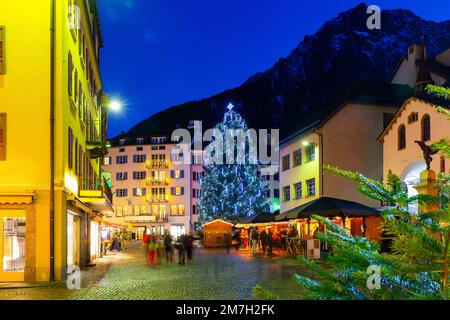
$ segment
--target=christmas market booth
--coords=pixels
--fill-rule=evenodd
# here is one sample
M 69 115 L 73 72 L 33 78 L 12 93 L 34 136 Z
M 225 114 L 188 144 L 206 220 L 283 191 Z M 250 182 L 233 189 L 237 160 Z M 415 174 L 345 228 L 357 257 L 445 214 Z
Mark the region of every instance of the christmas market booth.
M 276 221 L 279 211 L 273 212 L 275 213 L 263 212 L 259 213 L 247 218 L 240 220 L 238 224 L 235 225 L 235 228 L 238 229 L 238 235 L 240 239 L 241 248 L 248 248 L 252 229 L 256 228 L 259 234 L 264 228 L 266 231 L 270 230 L 273 235 L 273 247 L 280 249 L 285 249 L 283 242 L 282 235 L 286 234 L 289 223 L 289 221 Z
M 320 258 L 320 250 L 328 250 L 325 244 L 321 245 L 318 239 L 314 239 L 314 235 L 316 231 L 326 232 L 326 226 L 320 224 L 311 218 L 312 215 L 326 217 L 338 225 L 345 228 L 349 234 L 356 236 L 363 236 L 370 240 L 377 241 L 381 241 L 381 233 L 382 229 L 381 225 L 382 219 L 379 211 L 371 207 L 356 202 L 329 197 L 321 197 L 303 205 L 288 211 L 275 217 L 277 222 L 288 221 L 290 226 L 291 234 L 287 236 L 287 249 L 288 253 L 293 255 L 302 254 L 310 258 Z
M 230 222 L 221 219 L 217 219 L 203 224 L 204 234 L 204 247 L 224 247 L 226 243 L 225 242 L 225 233 L 231 237 L 232 231 L 234 224 Z

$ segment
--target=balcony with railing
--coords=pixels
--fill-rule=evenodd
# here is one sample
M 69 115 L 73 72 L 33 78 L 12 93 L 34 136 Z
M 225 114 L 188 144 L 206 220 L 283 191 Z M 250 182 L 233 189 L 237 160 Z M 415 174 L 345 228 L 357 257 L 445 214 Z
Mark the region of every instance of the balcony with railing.
M 113 212 L 112 201 L 113 197 L 111 189 L 103 177 L 79 177 L 79 200 L 87 204 L 94 210 L 103 213 Z
M 95 120 L 89 119 L 86 125 L 86 146 L 90 153 L 92 158 L 98 158 L 104 156 L 106 153 L 106 143 L 104 131 L 103 121 L 99 120 Z
M 167 195 L 147 195 L 147 199 L 146 199 L 148 203 L 167 203 L 169 200 L 169 196 Z
M 150 186 L 167 186 L 169 185 L 169 181 L 168 179 L 152 178 L 147 178 L 147 185 Z
M 166 214 L 156 214 L 156 215 L 149 213 L 145 213 L 139 215 L 126 217 L 125 222 L 132 223 L 167 223 L 168 221 L 168 215 Z
M 150 169 L 167 169 L 168 167 L 168 160 L 147 160 L 146 163 L 147 168 Z

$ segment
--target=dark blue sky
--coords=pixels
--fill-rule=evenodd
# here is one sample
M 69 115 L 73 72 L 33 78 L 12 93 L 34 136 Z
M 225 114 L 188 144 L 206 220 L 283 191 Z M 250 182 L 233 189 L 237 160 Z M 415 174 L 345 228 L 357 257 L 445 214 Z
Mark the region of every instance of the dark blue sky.
M 315 0 L 311 1 L 293 0 L 98 0 L 105 47 L 102 52 L 102 77 L 105 91 L 113 98 L 120 98 L 126 102 L 126 108 L 119 114 L 110 114 L 109 135 L 114 136 L 128 129 L 137 122 L 165 108 L 191 100 L 200 99 L 239 85 L 256 72 L 266 70 L 279 58 L 287 55 L 303 38 L 305 34 L 313 34 L 325 21 L 341 12 L 357 5 L 360 1 Z M 367 4 L 377 4 L 383 9 L 402 8 L 409 9 L 424 18 L 439 21 L 449 19 L 450 0 L 378 0 Z

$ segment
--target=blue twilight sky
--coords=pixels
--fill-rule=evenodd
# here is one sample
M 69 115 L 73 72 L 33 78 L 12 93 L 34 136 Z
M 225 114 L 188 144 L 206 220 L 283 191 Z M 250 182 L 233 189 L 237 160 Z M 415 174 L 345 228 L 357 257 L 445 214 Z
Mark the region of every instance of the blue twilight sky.
M 352 0 L 339 1 L 333 0 L 316 0 L 312 1 L 292 0 L 98 0 L 105 46 L 102 52 L 101 63 L 104 88 L 109 95 L 126 101 L 126 108 L 119 114 L 111 114 L 109 124 L 109 135 L 114 136 L 129 129 L 132 125 L 157 112 L 171 106 L 192 100 L 204 98 L 239 85 L 256 72 L 269 68 L 278 58 L 288 55 L 307 34 L 313 34 L 326 20 L 335 16 L 340 12 L 355 6 L 362 1 Z M 426 19 L 442 21 L 450 18 L 450 0 L 377 0 L 365 3 L 379 5 L 382 9 L 405 8 Z

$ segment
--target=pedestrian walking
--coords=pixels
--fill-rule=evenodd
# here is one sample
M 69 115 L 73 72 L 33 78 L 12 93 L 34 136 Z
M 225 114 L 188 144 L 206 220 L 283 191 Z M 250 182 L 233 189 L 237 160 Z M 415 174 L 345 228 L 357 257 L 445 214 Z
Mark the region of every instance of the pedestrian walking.
M 193 254 L 193 237 L 194 236 L 190 235 L 189 236 L 185 238 L 187 238 L 186 251 L 186 255 L 188 259 L 188 260 L 192 260 Z
M 270 230 L 269 228 L 267 237 L 268 239 L 268 255 L 272 255 L 273 243 L 274 241 L 273 236 L 274 236 L 271 229 Z
M 259 234 L 256 228 L 253 228 L 252 232 L 251 233 L 251 242 L 252 254 L 256 254 L 257 253 L 258 241 Z
M 225 244 L 227 251 L 227 253 L 230 253 L 231 245 L 232 241 L 231 240 L 230 234 L 229 236 L 228 232 L 225 232 L 224 237 Z
M 260 239 L 263 252 L 264 255 L 266 252 L 266 248 L 268 244 L 267 233 L 265 229 L 263 229 L 260 234 Z
M 179 255 L 178 264 L 185 264 L 185 248 L 183 244 L 183 236 L 180 236 L 177 241 L 176 247 L 178 251 L 178 257 Z
M 167 264 L 168 263 L 173 261 L 173 250 L 172 237 L 166 231 L 166 234 L 164 238 L 164 248 L 166 260 Z
M 157 242 L 155 238 L 153 237 L 151 237 L 149 241 L 148 250 L 148 262 L 150 265 L 154 265 L 156 264 L 157 246 Z

